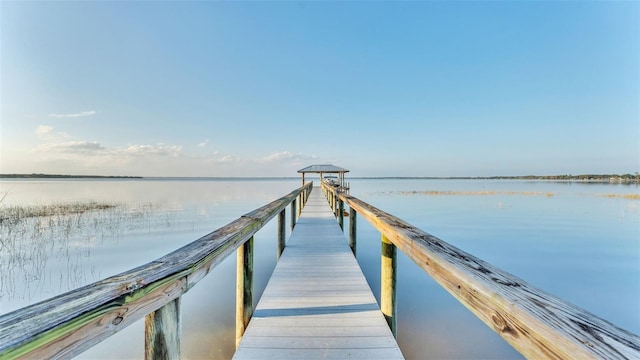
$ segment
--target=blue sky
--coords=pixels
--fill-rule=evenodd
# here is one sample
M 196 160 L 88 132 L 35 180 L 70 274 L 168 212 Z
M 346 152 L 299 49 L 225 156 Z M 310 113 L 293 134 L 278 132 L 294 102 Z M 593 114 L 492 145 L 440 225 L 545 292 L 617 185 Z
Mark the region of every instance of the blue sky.
M 310 164 L 331 163 L 351 169 L 351 176 L 471 176 L 543 174 L 622 173 L 640 171 L 640 2 L 628 1 L 346 2 L 26 2 L 1 1 L 0 172 L 162 176 L 296 176 L 295 171 Z

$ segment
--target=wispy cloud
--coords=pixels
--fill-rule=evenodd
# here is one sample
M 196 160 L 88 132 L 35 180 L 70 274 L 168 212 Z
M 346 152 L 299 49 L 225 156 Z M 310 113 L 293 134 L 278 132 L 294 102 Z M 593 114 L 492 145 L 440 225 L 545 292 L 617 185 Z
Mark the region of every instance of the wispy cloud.
M 40 137 L 44 137 L 52 133 L 53 132 L 53 128 L 49 126 L 43 125 L 39 125 L 36 129 L 36 134 Z
M 144 156 L 148 155 L 163 156 L 178 157 L 181 155 L 182 147 L 174 145 L 172 146 L 167 146 L 163 144 L 151 145 L 147 145 L 137 144 L 135 145 L 130 145 L 123 149 L 114 150 L 114 153 L 125 155 L 136 156 Z
M 85 156 L 136 157 L 154 156 L 155 157 L 172 157 L 176 158 L 181 156 L 182 146 L 173 145 L 169 146 L 161 143 L 155 145 L 139 144 L 134 144 L 116 148 L 107 148 L 96 141 L 88 141 L 75 139 L 63 132 L 55 131 L 53 127 L 46 125 L 40 125 L 36 128 L 35 132 L 39 139 L 46 141 L 46 143 L 41 144 L 33 151 L 41 153 L 55 153 L 76 154 Z
M 283 152 L 278 152 L 271 154 L 263 159 L 266 161 L 269 162 L 275 161 L 290 160 L 294 158 L 295 158 L 295 154 L 292 153 L 288 151 L 281 151 Z
M 33 162 L 38 164 L 43 171 L 59 171 L 83 173 L 96 173 L 133 174 L 149 176 L 165 176 L 175 174 L 186 176 L 253 176 L 295 174 L 295 171 L 305 165 L 319 161 L 315 155 L 307 155 L 286 150 L 269 153 L 254 157 L 245 157 L 222 151 L 200 151 L 188 152 L 180 145 L 158 143 L 154 144 L 137 143 L 120 146 L 107 145 L 97 141 L 89 141 L 66 134 L 49 125 L 39 125 L 34 132 L 41 143 L 29 152 Z M 211 147 L 210 139 L 206 139 L 199 144 L 201 149 Z
M 92 111 L 87 111 L 76 113 L 60 114 L 52 113 L 48 115 L 55 118 L 71 118 L 82 117 L 91 116 L 97 113 L 95 112 L 97 111 L 90 110 Z
M 263 158 L 257 160 L 257 162 L 264 163 L 279 163 L 285 165 L 299 165 L 307 162 L 316 160 L 318 156 L 312 155 L 295 154 L 289 151 L 281 151 L 279 152 L 275 152 Z
M 105 151 L 106 150 L 101 144 L 97 142 L 81 141 L 66 141 L 68 142 L 50 143 L 42 144 L 36 148 L 36 152 L 42 152 L 46 153 L 55 152 L 63 153 L 82 154 L 93 154 Z
M 67 133 L 63 132 L 56 132 L 53 127 L 46 125 L 40 125 L 36 128 L 35 132 L 38 138 L 47 141 L 61 141 L 70 137 Z

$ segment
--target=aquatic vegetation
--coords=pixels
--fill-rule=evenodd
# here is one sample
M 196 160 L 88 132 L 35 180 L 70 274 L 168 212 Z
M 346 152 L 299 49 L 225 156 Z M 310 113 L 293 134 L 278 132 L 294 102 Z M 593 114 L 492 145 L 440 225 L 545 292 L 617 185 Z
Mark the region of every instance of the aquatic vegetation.
M 89 260 L 93 249 L 102 245 L 115 246 L 123 233 L 149 233 L 167 228 L 172 226 L 171 212 L 162 211 L 162 207 L 156 204 L 128 205 L 90 201 L 84 202 L 21 206 L 0 206 L 0 300 L 10 300 L 16 298 L 28 300 L 41 292 L 45 286 L 58 282 L 60 291 L 67 291 L 92 281 L 99 279 L 100 273 Z M 55 270 L 46 264 L 54 260 Z
M 633 200 L 640 200 L 640 194 L 599 194 L 597 195 L 601 197 L 616 198 L 621 198 Z
M 495 196 L 499 195 L 518 196 L 539 196 L 552 197 L 556 195 L 552 192 L 526 191 L 495 191 L 491 190 L 475 191 L 454 191 L 446 190 L 448 191 L 436 190 L 413 190 L 411 191 L 395 191 L 377 192 L 373 195 L 402 195 L 409 196 L 413 195 L 434 196 Z M 620 198 L 632 200 L 640 200 L 640 194 L 611 194 L 597 194 L 594 196 L 613 198 Z
M 429 190 L 420 191 L 416 190 L 411 191 L 391 191 L 377 194 L 392 195 L 417 195 L 440 196 L 484 196 L 507 195 L 536 196 L 543 196 L 550 197 L 555 196 L 553 192 L 522 191 L 492 191 L 488 190 L 478 191 L 451 191 Z
M 28 218 L 66 215 L 77 214 L 81 214 L 90 211 L 110 209 L 116 207 L 116 204 L 105 203 L 93 202 L 79 202 L 55 204 L 30 206 L 12 206 L 0 207 L 0 224 L 7 222 L 12 223 L 16 223 Z

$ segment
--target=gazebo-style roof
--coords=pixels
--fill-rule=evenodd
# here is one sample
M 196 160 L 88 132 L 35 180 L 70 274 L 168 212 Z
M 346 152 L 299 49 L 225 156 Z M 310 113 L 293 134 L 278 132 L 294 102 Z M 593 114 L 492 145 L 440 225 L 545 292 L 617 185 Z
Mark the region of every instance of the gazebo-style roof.
M 341 186 L 345 186 L 344 179 L 344 174 L 350 171 L 348 170 L 334 165 L 328 164 L 323 164 L 319 165 L 312 165 L 299 170 L 297 172 L 302 174 L 302 180 L 303 186 L 305 181 L 305 174 L 310 173 L 316 173 L 320 174 L 321 182 L 323 174 L 329 173 L 333 173 L 338 174 L 338 182 Z
M 328 164 L 324 164 L 320 165 L 312 165 L 299 170 L 298 169 L 298 173 L 341 173 L 343 174 L 350 171 L 348 170 L 334 165 Z

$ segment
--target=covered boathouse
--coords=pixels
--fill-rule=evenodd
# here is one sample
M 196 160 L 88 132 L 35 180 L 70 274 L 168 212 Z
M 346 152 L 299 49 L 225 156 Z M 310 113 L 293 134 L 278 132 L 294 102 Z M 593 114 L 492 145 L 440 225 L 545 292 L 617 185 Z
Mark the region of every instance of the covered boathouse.
M 323 164 L 319 165 L 311 165 L 297 171 L 302 174 L 302 186 L 305 182 L 305 174 L 310 173 L 318 173 L 322 182 L 324 174 L 337 174 L 337 183 L 343 188 L 348 188 L 347 184 L 345 183 L 344 174 L 350 171 L 348 170 L 334 165 L 328 164 Z

